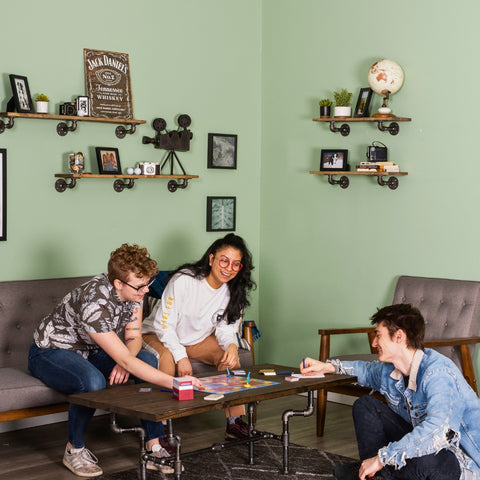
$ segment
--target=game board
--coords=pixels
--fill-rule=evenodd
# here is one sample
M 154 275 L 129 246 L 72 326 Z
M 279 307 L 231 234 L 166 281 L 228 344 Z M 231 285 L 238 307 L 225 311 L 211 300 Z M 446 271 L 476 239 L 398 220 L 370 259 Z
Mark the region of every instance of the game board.
M 275 385 L 281 383 L 272 381 L 262 380 L 254 378 L 250 378 L 248 385 L 247 382 L 247 376 L 228 376 L 224 374 L 206 377 L 201 377 L 200 379 L 203 385 L 203 389 L 201 390 L 197 388 L 195 389 L 206 393 L 223 394 L 228 394 L 243 391 L 248 389 L 265 387 Z

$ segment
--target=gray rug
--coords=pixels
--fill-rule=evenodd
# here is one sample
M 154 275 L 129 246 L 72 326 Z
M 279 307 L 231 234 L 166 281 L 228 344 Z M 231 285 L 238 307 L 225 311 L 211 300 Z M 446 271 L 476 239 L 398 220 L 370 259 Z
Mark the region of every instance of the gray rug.
M 182 475 L 182 480 L 278 480 L 297 480 L 334 479 L 332 472 L 334 466 L 344 463 L 349 463 L 355 460 L 302 446 L 290 445 L 289 467 L 291 474 L 286 476 L 280 472 L 283 465 L 283 450 L 281 442 L 273 440 L 263 440 L 255 443 L 255 465 L 247 465 L 248 457 L 248 445 L 239 445 L 216 452 L 210 451 L 206 453 L 186 457 L 184 461 L 185 471 Z M 137 468 L 127 471 L 96 478 L 107 480 L 137 480 L 138 476 Z M 147 480 L 172 480 L 174 475 L 164 475 L 158 472 L 147 470 Z

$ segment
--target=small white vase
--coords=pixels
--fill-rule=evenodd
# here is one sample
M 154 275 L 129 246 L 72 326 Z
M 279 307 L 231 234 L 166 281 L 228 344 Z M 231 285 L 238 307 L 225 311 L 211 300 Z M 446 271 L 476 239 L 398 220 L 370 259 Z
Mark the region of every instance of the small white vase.
M 48 108 L 49 102 L 41 101 L 37 101 L 36 104 L 36 112 L 39 113 L 48 113 Z
M 335 106 L 334 109 L 334 117 L 350 117 L 351 115 L 351 107 L 347 106 Z

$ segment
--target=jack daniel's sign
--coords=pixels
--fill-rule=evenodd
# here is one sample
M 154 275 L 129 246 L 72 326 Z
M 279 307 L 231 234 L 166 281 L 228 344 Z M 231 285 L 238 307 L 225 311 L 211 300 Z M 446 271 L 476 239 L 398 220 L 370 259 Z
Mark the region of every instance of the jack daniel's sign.
M 96 50 L 84 49 L 84 54 L 86 85 L 87 94 L 90 99 L 91 105 L 90 115 L 96 117 L 130 119 L 134 118 L 133 110 L 129 63 L 128 54 Z

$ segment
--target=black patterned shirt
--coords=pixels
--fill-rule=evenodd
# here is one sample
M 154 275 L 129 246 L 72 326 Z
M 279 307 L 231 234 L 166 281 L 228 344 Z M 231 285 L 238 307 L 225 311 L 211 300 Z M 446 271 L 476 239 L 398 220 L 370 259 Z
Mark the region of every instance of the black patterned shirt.
M 91 351 L 100 348 L 88 333 L 101 333 L 114 331 L 123 341 L 125 325 L 132 320 L 132 314 L 135 308 L 141 307 L 139 303 L 128 301 L 122 302 L 113 286 L 109 281 L 106 274 L 100 274 L 78 287 L 65 296 L 52 313 L 44 317 L 34 332 L 34 341 L 39 348 L 53 348 L 73 350 L 86 358 Z

